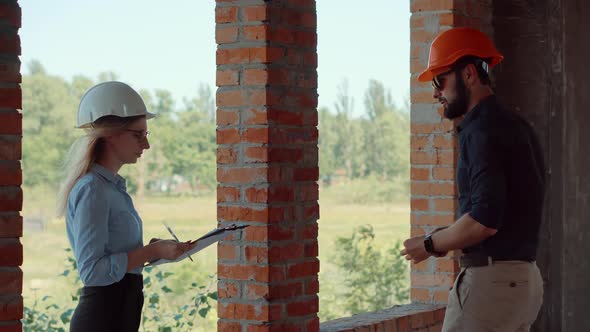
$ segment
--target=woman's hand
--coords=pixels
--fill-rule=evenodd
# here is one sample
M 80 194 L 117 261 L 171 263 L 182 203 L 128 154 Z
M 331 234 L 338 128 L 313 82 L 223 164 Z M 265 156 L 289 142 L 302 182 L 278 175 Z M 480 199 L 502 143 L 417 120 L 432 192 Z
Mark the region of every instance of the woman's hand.
M 191 246 L 190 241 L 184 242 L 177 242 L 174 240 L 166 240 L 152 239 L 149 245 L 153 247 L 157 257 L 169 260 L 173 260 L 177 258 L 184 253 L 189 250 Z

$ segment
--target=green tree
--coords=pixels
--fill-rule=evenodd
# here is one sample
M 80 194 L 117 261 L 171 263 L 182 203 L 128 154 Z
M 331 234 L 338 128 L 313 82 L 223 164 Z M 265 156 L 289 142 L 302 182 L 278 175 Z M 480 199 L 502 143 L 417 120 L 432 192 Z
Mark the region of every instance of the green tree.
M 337 131 L 335 117 L 327 108 L 323 107 L 318 110 L 318 125 L 320 134 L 318 139 L 319 153 L 319 166 L 320 176 L 325 182 L 329 183 L 331 177 L 338 166 L 336 157 Z
M 46 75 L 46 71 L 44 67 L 39 60 L 34 59 L 30 61 L 27 66 L 31 75 L 39 74 Z
M 377 311 L 398 304 L 406 302 L 409 296 L 407 266 L 404 258 L 399 255 L 401 244 L 398 240 L 393 246 L 384 250 L 377 248 L 374 244 L 375 235 L 372 225 L 365 225 L 356 229 L 349 238 L 338 238 L 336 244 L 336 252 L 341 254 L 336 256 L 334 260 L 345 276 L 345 293 L 340 295 L 345 299 L 339 301 L 350 314 Z
M 157 114 L 162 115 L 169 115 L 173 113 L 175 109 L 174 106 L 175 102 L 170 91 L 162 89 L 157 89 L 155 92 L 155 102 L 153 105 L 153 109 Z
M 208 121 L 205 113 L 199 110 L 190 109 L 177 114 L 178 118 L 174 127 L 169 127 L 164 130 L 164 135 L 162 138 L 163 156 L 169 161 L 172 173 L 180 175 L 186 178 L 191 186 L 192 191 L 196 193 L 197 185 L 201 184 L 213 188 L 216 182 L 215 172 L 216 168 L 216 153 L 215 126 Z
M 107 71 L 99 73 L 98 77 L 98 81 L 100 82 L 113 81 L 119 80 L 119 79 L 118 75 L 114 72 L 110 71 Z
M 149 137 L 150 149 L 144 152 L 143 157 L 139 160 L 137 164 L 130 167 L 124 173 L 132 182 L 132 186 L 139 201 L 142 201 L 148 189 L 149 184 L 157 182 L 159 178 L 171 176 L 171 168 L 168 160 L 164 157 L 163 146 L 161 142 L 161 137 L 167 128 L 173 128 L 175 125 L 172 119 L 174 101 L 172 99 L 170 92 L 163 90 L 158 90 L 156 99 L 147 89 L 140 89 L 139 93 L 144 101 L 148 110 L 157 115 L 155 119 L 148 122 L 148 128 L 151 133 Z
M 149 187 L 159 192 L 163 188 L 169 189 L 173 177 L 177 175 L 187 180 L 193 193 L 197 193 L 199 186 L 205 186 L 211 189 L 215 187 L 216 155 L 215 126 L 210 118 L 212 99 L 211 90 L 202 86 L 197 96 L 190 99 L 185 99 L 184 108 L 177 109 L 171 93 L 167 90 L 159 89 L 152 95 L 149 91 L 139 90 L 149 110 L 158 114 L 154 120 L 149 122 L 150 136 L 150 148 L 137 165 L 131 167 L 124 173 L 131 179 L 130 188 L 135 191 L 140 200 Z M 166 187 L 161 186 L 166 183 Z
M 204 121 L 211 124 L 215 124 L 215 103 L 213 94 L 210 86 L 204 83 L 201 83 L 198 88 L 197 97 L 189 99 L 184 98 L 185 110 L 190 111 L 197 111 L 204 114 Z
M 392 101 L 391 95 L 381 83 L 372 79 L 365 94 L 365 100 L 366 112 L 368 119 L 363 123 L 364 131 L 366 134 L 364 143 L 367 162 L 366 176 L 372 174 L 384 179 L 407 173 L 409 162 L 409 122 L 402 112 L 397 109 Z
M 362 154 L 360 143 L 362 140 L 362 134 L 359 130 L 355 120 L 351 119 L 354 108 L 354 99 L 349 95 L 348 88 L 348 83 L 345 79 L 338 87 L 337 98 L 335 104 L 336 114 L 334 127 L 337 136 L 337 140 L 334 153 L 337 160 L 336 163 L 338 168 L 342 168 L 346 170 L 346 175 L 351 179 L 356 173 L 358 174 L 357 170 L 362 162 L 360 158 Z
M 159 182 L 169 184 L 173 176 L 178 175 L 187 180 L 193 193 L 196 193 L 201 184 L 211 189 L 215 186 L 216 154 L 215 127 L 210 118 L 211 96 L 210 90 L 203 87 L 195 98 L 185 99 L 184 107 L 180 109 L 175 109 L 175 102 L 170 92 L 166 90 L 156 90 L 154 98 L 148 91 L 140 91 L 148 108 L 158 114 L 157 118 L 149 124 L 152 133 L 150 142 L 151 148 L 146 153 L 142 164 L 138 164 L 134 174 L 139 179 L 143 179 L 144 183 L 152 183 L 155 190 L 160 190 Z M 142 187 L 138 184 L 138 197 Z
M 23 75 L 23 141 L 22 145 L 23 151 L 23 183 L 29 186 L 44 185 L 56 189 L 59 178 L 61 165 L 67 152 L 77 133 L 73 129 L 75 122 L 77 103 L 71 94 L 69 84 L 62 78 L 55 76 L 47 75 L 39 64 L 34 64 L 37 68 L 32 75 Z
M 91 79 L 82 75 L 75 75 L 72 79 L 70 86 L 70 93 L 74 101 L 78 103 L 81 99 L 85 92 L 92 87 L 96 83 Z

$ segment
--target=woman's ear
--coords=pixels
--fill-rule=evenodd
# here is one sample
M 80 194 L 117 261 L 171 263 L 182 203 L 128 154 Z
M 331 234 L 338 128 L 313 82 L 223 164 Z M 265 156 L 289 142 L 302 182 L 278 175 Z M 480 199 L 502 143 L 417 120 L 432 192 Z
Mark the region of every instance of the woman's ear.
M 110 134 L 102 137 L 106 145 L 113 145 L 117 144 L 117 142 L 121 134 Z
M 112 143 L 113 139 L 113 135 L 105 135 L 107 136 L 103 136 L 102 139 L 104 142 L 109 144 Z

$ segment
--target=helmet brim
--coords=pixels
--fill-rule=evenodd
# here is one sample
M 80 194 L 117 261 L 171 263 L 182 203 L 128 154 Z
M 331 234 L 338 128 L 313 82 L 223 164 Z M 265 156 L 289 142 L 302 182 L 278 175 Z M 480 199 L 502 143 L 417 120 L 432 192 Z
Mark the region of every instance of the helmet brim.
M 435 76 L 441 74 L 450 70 L 452 68 L 449 66 L 439 66 L 437 67 L 430 67 L 428 68 L 419 75 L 417 79 L 420 82 L 429 82 L 433 80 Z
M 89 122 L 84 124 L 74 127 L 76 128 L 83 129 L 93 128 L 92 127 L 93 122 Z M 145 115 L 147 120 L 157 117 L 157 114 L 146 111 L 146 112 L 147 113 L 143 114 L 137 116 Z M 97 118 L 95 121 L 98 120 Z

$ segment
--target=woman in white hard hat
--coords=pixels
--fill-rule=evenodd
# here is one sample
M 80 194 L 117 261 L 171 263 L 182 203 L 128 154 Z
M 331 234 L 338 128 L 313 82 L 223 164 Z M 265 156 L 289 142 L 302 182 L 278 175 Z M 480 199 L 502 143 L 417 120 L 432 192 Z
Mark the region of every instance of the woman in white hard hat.
M 58 198 L 59 215 L 65 215 L 68 238 L 74 253 L 80 278 L 84 285 L 79 302 L 71 320 L 70 331 L 138 331 L 143 303 L 143 279 L 141 274 L 144 263 L 161 258 L 174 259 L 189 249 L 189 244 L 168 240 L 159 240 L 144 246 L 142 221 L 134 207 L 131 199 L 126 190 L 125 179 L 117 174 L 123 165 L 135 163 L 145 150 L 149 149 L 147 120 L 155 116 L 147 110 L 142 99 L 137 92 L 124 83 L 112 81 L 98 84 L 88 90 L 82 98 L 79 106 L 77 127 L 86 130 L 86 134 L 75 142 L 70 151 L 66 165 L 66 173 Z

